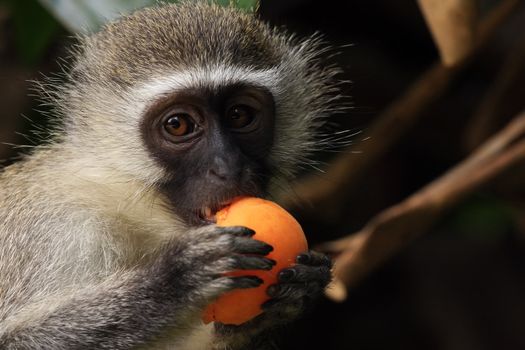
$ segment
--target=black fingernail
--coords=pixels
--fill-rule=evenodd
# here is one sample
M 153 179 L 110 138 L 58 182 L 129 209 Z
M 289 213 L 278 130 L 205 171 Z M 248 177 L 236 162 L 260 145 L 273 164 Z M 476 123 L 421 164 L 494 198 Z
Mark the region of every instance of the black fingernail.
M 272 259 L 268 259 L 268 260 L 272 265 L 273 266 L 274 266 L 278 263 L 276 261 Z
M 274 250 L 274 249 L 271 245 L 267 244 L 265 244 L 263 250 L 265 255 L 268 254 Z
M 278 276 L 279 280 L 284 282 L 288 281 L 294 277 L 295 275 L 295 271 L 291 269 L 287 269 L 281 271 Z
M 244 233 L 247 234 L 245 235 L 250 237 L 254 235 L 255 235 L 255 231 L 249 228 L 245 228 L 244 231 L 245 229 Z
M 310 260 L 310 255 L 306 254 L 301 254 L 297 256 L 296 261 L 297 263 L 302 264 L 306 264 L 310 263 L 311 259 Z

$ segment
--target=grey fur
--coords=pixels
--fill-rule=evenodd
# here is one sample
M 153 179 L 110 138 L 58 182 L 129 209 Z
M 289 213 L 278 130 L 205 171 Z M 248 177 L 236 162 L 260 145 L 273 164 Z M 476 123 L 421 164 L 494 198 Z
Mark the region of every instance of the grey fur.
M 5 169 L 0 176 L 0 348 L 12 350 L 39 349 L 180 349 L 231 348 L 243 346 L 252 337 L 274 324 L 270 317 L 254 323 L 257 327 L 216 332 L 200 325 L 200 314 L 205 305 L 226 290 L 257 285 L 257 280 L 220 277 L 223 272 L 236 268 L 269 268 L 271 263 L 261 256 L 268 252 L 264 245 L 255 243 L 243 229 L 189 228 L 168 210 L 169 205 L 157 186 L 166 173 L 148 153 L 138 130 L 142 113 L 156 98 L 146 93 L 151 86 L 170 86 L 163 79 L 188 73 L 190 85 L 211 84 L 203 78 L 212 71 L 219 72 L 217 84 L 260 76 L 259 83 L 270 89 L 276 101 L 277 134 L 270 158 L 277 180 L 292 175 L 300 162 L 315 148 L 315 139 L 311 131 L 333 109 L 336 69 L 319 67 L 319 38 L 312 38 L 301 41 L 258 21 L 248 14 L 202 3 L 185 2 L 180 5 L 166 5 L 143 10 L 106 26 L 100 33 L 82 39 L 74 54 L 75 61 L 62 84 L 43 84 L 47 103 L 52 103 L 61 122 L 56 128 L 54 138 L 21 161 Z M 235 252 L 258 253 L 260 258 L 240 260 L 231 258 Z M 304 292 L 289 292 L 302 299 Z M 322 279 L 330 273 L 323 270 Z

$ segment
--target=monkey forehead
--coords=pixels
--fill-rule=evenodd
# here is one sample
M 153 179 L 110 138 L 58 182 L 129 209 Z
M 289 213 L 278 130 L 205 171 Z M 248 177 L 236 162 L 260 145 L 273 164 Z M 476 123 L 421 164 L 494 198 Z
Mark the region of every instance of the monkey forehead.
M 136 12 L 104 27 L 102 31 L 90 37 L 85 38 L 81 47 L 81 57 L 74 72 L 84 79 L 100 81 L 109 81 L 128 86 L 153 74 L 163 72 L 167 69 L 185 70 L 191 67 L 224 64 L 262 69 L 267 69 L 280 63 L 290 44 L 290 37 L 275 30 L 258 20 L 252 15 L 230 8 L 226 8 L 201 2 L 196 3 L 184 1 L 182 4 L 151 7 Z
M 175 72 L 152 78 L 134 87 L 132 94 L 135 101 L 140 101 L 146 106 L 160 97 L 169 94 L 186 89 L 203 88 L 216 92 L 225 87 L 238 84 L 245 84 L 251 86 L 263 88 L 271 93 L 273 97 L 279 99 L 280 74 L 277 68 L 264 70 L 253 70 L 241 67 L 237 67 L 217 65 L 213 67 L 196 68 L 182 72 Z

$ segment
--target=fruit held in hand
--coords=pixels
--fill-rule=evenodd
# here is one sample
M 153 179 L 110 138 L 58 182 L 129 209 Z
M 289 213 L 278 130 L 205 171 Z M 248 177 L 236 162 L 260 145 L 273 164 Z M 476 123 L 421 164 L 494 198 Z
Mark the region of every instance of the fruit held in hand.
M 253 270 L 234 271 L 227 274 L 231 276 L 243 276 L 250 275 L 257 276 L 264 280 L 263 284 L 256 288 L 234 290 L 223 295 L 207 307 L 203 316 L 203 321 L 207 323 L 215 321 L 227 324 L 239 325 L 253 318 L 262 313 L 261 305 L 270 298 L 266 294 L 267 287 L 277 282 L 277 275 L 282 269 L 294 265 L 297 255 L 308 250 L 307 242 L 301 227 L 297 221 L 286 211 L 275 203 L 258 198 L 244 197 L 236 200 L 229 206 L 216 213 L 217 226 L 245 226 L 255 231 L 254 239 L 262 241 L 272 245 L 274 250 L 266 256 L 276 261 L 276 265 L 269 271 Z

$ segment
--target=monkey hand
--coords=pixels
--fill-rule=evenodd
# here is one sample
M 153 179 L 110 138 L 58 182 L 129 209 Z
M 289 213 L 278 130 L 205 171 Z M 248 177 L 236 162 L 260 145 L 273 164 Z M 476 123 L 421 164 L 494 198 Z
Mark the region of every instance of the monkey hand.
M 216 323 L 216 333 L 219 339 L 216 349 L 229 348 L 232 344 L 236 344 L 239 348 L 245 348 L 249 342 L 250 348 L 256 349 L 263 348 L 266 337 L 261 335 L 266 331 L 282 324 L 288 323 L 298 317 L 312 305 L 321 295 L 331 280 L 332 261 L 328 256 L 313 251 L 300 254 L 296 259 L 297 265 L 281 270 L 278 275 L 278 283 L 268 287 L 267 294 L 272 298 L 261 306 L 265 313 L 244 324 L 237 326 Z
M 267 294 L 272 298 L 265 303 L 262 307 L 267 317 L 271 317 L 282 322 L 287 322 L 296 318 L 314 302 L 322 293 L 331 280 L 332 260 L 326 255 L 312 251 L 300 254 L 296 259 L 297 265 L 281 270 L 278 275 L 278 283 L 268 287 Z
M 254 231 L 244 227 L 221 227 L 210 225 L 188 231 L 186 234 L 171 243 L 159 264 L 161 271 L 152 271 L 163 280 L 163 285 L 167 285 L 169 289 L 173 289 L 173 298 L 179 295 L 185 300 L 177 300 L 181 307 L 187 307 L 187 303 L 191 303 L 196 310 L 201 310 L 223 293 L 235 289 L 256 287 L 264 282 L 256 276 L 226 277 L 226 272 L 234 270 L 269 270 L 275 265 L 275 261 L 264 257 L 274 249 L 266 243 L 252 239 Z

